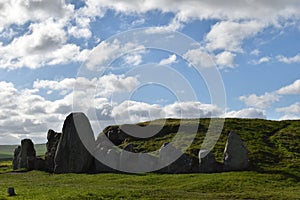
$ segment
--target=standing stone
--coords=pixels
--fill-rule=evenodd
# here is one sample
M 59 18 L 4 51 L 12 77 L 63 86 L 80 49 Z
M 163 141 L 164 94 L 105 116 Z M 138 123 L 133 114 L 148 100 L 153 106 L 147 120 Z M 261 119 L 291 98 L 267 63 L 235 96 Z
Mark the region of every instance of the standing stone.
M 102 147 L 98 147 L 95 153 L 95 172 L 98 173 L 102 173 L 104 172 L 109 173 L 116 172 L 119 166 L 120 154 L 115 150 L 111 148 L 104 146 Z
M 89 149 L 94 151 L 95 147 L 95 140 L 93 132 L 89 121 L 85 114 L 81 113 L 72 113 L 65 119 L 64 123 L 61 136 L 58 144 L 54 160 L 55 164 L 54 173 L 79 173 L 90 172 L 94 162 L 93 157 L 89 152 L 85 146 L 86 144 Z
M 217 162 L 214 155 L 211 151 L 207 150 L 200 150 L 198 155 L 199 159 L 199 172 L 208 173 L 216 172 L 217 164 Z
M 20 151 L 17 157 L 17 164 L 16 169 L 24 168 L 29 169 L 28 164 L 28 160 L 33 159 L 36 157 L 36 151 L 35 151 L 33 142 L 29 139 L 25 139 L 21 141 L 21 146 Z M 17 153 L 18 150 L 17 149 L 15 153 Z
M 128 144 L 128 145 L 124 147 L 120 154 L 120 159 L 119 170 L 125 172 L 133 171 L 137 171 L 138 164 L 138 154 L 135 154 L 134 152 L 134 148 L 133 144 Z
M 58 133 L 50 129 L 48 132 L 47 137 L 46 149 L 45 160 L 45 167 L 47 171 L 52 172 L 54 171 L 54 161 L 55 155 L 57 148 L 59 140 L 61 136 L 61 133 Z
M 21 146 L 18 146 L 14 151 L 13 164 L 12 162 L 13 166 L 13 170 L 14 170 L 18 169 L 18 165 L 19 155 L 21 151 Z
M 188 156 L 187 154 L 183 153 L 178 149 L 173 146 L 172 144 L 168 143 L 164 143 L 162 147 L 160 148 L 159 153 L 159 161 L 161 166 L 167 165 L 167 166 L 160 170 L 159 171 L 159 172 L 166 173 L 189 173 L 192 171 L 193 167 L 193 159 Z
M 233 131 L 232 130 L 229 134 L 226 144 L 224 152 L 224 169 L 225 171 L 229 171 L 242 170 L 247 169 L 248 165 L 248 150 L 244 144 L 240 136 Z

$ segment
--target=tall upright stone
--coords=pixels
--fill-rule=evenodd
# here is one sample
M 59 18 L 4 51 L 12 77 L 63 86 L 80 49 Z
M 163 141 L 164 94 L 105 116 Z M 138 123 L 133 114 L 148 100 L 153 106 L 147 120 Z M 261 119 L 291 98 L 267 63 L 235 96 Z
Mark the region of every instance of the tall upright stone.
M 21 146 L 17 147 L 14 152 L 13 165 L 13 169 L 17 169 L 24 168 L 28 169 L 31 168 L 28 164 L 28 161 L 35 160 L 36 156 L 36 151 L 35 151 L 33 142 L 29 139 L 23 139 L 21 142 Z
M 235 131 L 231 131 L 229 134 L 226 144 L 224 152 L 224 170 L 227 171 L 235 171 L 247 169 L 249 163 L 248 160 L 248 150 L 244 144 L 241 138 Z
M 18 169 L 18 165 L 19 157 L 21 150 L 21 146 L 17 146 L 19 147 L 15 148 L 14 152 L 13 163 L 12 162 L 13 170 L 14 170 Z
M 54 161 L 55 155 L 57 148 L 61 135 L 61 133 L 58 133 L 50 129 L 48 132 L 47 137 L 46 149 L 45 160 L 45 169 L 50 172 L 53 172 L 54 170 Z
M 91 150 L 95 149 L 95 140 L 93 132 L 89 121 L 85 114 L 81 113 L 72 113 L 65 119 L 64 123 L 61 136 L 58 144 L 54 160 L 55 164 L 54 173 L 80 173 L 89 172 L 93 166 L 93 157 L 87 149 L 87 147 Z
M 198 155 L 199 161 L 199 172 L 208 173 L 216 172 L 217 170 L 217 165 L 218 165 L 214 155 L 211 151 L 203 149 L 204 150 L 200 150 Z

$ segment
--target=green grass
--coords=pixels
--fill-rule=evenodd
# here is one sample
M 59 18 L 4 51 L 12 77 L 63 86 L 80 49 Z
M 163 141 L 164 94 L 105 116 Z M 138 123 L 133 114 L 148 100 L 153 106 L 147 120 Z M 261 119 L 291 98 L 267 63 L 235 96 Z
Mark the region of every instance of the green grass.
M 226 119 L 224 128 L 218 141 L 213 150 L 218 160 L 222 161 L 224 148 L 229 130 L 237 130 L 250 152 L 249 157 L 251 166 L 249 171 L 206 174 L 142 174 L 138 175 L 118 174 L 53 174 L 37 171 L 25 172 L 21 170 L 17 171 L 11 171 L 11 161 L 0 161 L 0 199 L 286 199 L 300 199 L 300 121 L 272 121 L 256 119 Z M 124 146 L 129 143 L 133 143 L 136 152 L 157 150 L 164 142 L 172 140 L 176 133 L 176 128 L 180 121 L 175 119 L 168 119 L 158 136 L 145 140 L 129 137 L 119 146 Z M 199 149 L 203 141 L 210 119 L 202 119 L 195 138 L 187 153 L 193 156 L 195 151 Z M 7 187 L 14 187 L 17 194 L 15 197 L 7 197 Z M 200 120 L 182 120 L 183 124 L 189 126 L 195 126 Z M 0 152 L 5 155 L 9 152 L 7 148 L 3 150 L 0 145 Z M 187 137 L 181 137 L 178 146 L 182 145 Z M 152 123 L 158 125 L 163 122 L 157 119 Z M 45 145 L 38 152 L 44 152 Z M 139 125 L 147 125 L 148 121 Z
M 55 175 L 37 171 L 32 171 L 25 173 L 20 172 L 12 174 L 5 173 L 0 175 L 0 199 L 299 199 L 300 195 L 300 187 L 299 180 L 282 174 L 273 174 L 253 172 L 234 172 L 210 174 L 179 174 L 175 175 L 161 174 L 145 174 L 137 175 L 115 174 L 97 174 L 93 175 L 81 174 L 65 174 Z M 7 187 L 14 187 L 17 194 L 18 195 L 12 198 L 7 196 Z

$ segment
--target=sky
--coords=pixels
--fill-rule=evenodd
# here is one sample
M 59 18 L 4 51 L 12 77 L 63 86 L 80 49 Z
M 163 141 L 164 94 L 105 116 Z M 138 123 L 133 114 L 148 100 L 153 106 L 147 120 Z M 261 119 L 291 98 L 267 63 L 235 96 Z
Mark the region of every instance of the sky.
M 0 8 L 0 144 L 18 144 L 22 138 L 31 138 L 36 144 L 45 142 L 48 129 L 60 131 L 65 117 L 72 112 L 83 112 L 89 117 L 96 136 L 106 125 L 132 123 L 168 117 L 181 118 L 218 117 L 257 118 L 275 120 L 300 119 L 300 2 L 296 0 L 253 0 L 249 1 L 233 0 L 229 1 L 219 0 L 204 1 L 186 0 L 145 0 L 120 1 L 98 0 L 77 1 L 73 0 L 1 0 Z

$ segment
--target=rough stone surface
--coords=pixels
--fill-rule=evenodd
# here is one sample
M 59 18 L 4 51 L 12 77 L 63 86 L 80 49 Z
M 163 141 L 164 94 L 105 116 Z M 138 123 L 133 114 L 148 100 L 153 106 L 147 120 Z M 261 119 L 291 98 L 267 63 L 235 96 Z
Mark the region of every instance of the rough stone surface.
M 13 164 L 13 170 L 14 170 L 18 169 L 18 165 L 19 155 L 21 150 L 21 146 L 17 146 L 19 147 L 15 148 L 14 153 L 13 161 L 12 166 Z
M 167 166 L 160 170 L 159 171 L 159 172 L 164 173 L 190 173 L 194 167 L 193 164 L 194 163 L 192 158 L 190 158 L 187 154 L 183 153 L 178 149 L 168 143 L 164 143 L 160 150 L 159 149 L 160 157 L 159 155 L 160 161 L 160 165 L 167 165 Z
M 65 119 L 62 132 L 57 148 L 54 160 L 55 164 L 54 173 L 79 173 L 90 172 L 94 162 L 94 159 L 87 149 L 84 144 L 86 144 L 91 150 L 95 150 L 95 140 L 93 132 L 89 121 L 85 114 L 81 113 L 72 113 Z
M 217 171 L 217 167 L 218 165 L 214 155 L 211 151 L 205 150 L 200 150 L 198 155 L 199 159 L 199 172 L 208 173 L 216 172 Z
M 50 129 L 48 132 L 47 137 L 46 149 L 45 160 L 45 169 L 50 172 L 53 172 L 54 170 L 54 161 L 55 155 L 57 148 L 59 140 L 61 136 L 61 133 L 58 133 Z
M 25 139 L 21 141 L 21 146 L 15 149 L 14 153 L 13 164 L 13 169 L 17 169 L 24 168 L 29 169 L 28 164 L 28 159 L 31 160 L 35 158 L 36 156 L 36 151 L 35 151 L 33 142 L 29 139 Z
M 120 171 L 127 172 L 134 171 L 138 171 L 138 155 L 134 153 L 134 149 L 133 151 L 134 146 L 131 144 L 129 144 L 125 146 L 125 147 L 122 151 L 120 155 L 120 162 L 119 167 Z
M 46 170 L 45 167 L 45 160 L 41 159 L 43 158 L 33 157 L 28 157 L 27 160 L 27 166 L 28 164 L 27 169 L 30 170 L 42 170 L 42 171 Z
M 116 172 L 119 166 L 120 155 L 117 151 L 106 146 L 99 146 L 96 151 L 95 164 L 95 172 L 97 173 L 110 172 L 108 173 L 115 172 Z M 107 166 L 108 165 L 110 166 Z
M 224 152 L 224 169 L 225 171 L 229 171 L 242 170 L 247 169 L 248 165 L 248 150 L 244 144 L 241 138 L 235 131 L 231 131 L 229 134 L 226 144 Z

